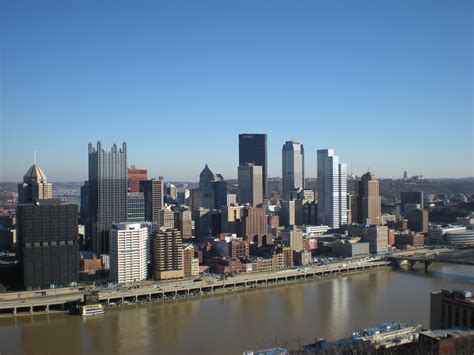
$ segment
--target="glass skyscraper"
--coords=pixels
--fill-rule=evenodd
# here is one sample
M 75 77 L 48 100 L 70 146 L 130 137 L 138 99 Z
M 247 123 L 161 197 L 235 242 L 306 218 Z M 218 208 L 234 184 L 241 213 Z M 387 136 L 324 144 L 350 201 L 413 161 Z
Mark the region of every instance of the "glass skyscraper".
M 120 150 L 115 143 L 109 151 L 105 151 L 99 141 L 95 149 L 90 142 L 88 147 L 89 157 L 89 178 L 88 182 L 89 186 L 88 192 L 89 214 L 87 229 L 87 235 L 91 237 L 93 250 L 98 253 L 108 253 L 109 249 L 109 234 L 113 223 L 127 222 L 127 192 L 128 188 L 127 175 L 127 144 L 124 142 Z
M 282 152 L 282 190 L 284 198 L 288 200 L 291 190 L 300 188 L 304 189 L 304 146 L 299 142 L 292 140 L 293 141 L 288 141 L 283 145 Z
M 249 164 L 250 163 L 257 166 L 262 166 L 262 174 L 263 198 L 267 197 L 268 193 L 267 174 L 268 176 L 267 151 L 267 134 L 239 134 L 239 165 Z

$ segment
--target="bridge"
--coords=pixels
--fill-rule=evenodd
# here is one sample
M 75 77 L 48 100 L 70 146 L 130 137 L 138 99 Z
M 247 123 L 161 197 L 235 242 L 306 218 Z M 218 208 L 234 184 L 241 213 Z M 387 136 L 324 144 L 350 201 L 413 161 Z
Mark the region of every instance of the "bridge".
M 158 301 L 204 295 L 214 293 L 232 292 L 245 289 L 270 286 L 285 283 L 343 275 L 352 272 L 359 272 L 381 267 L 388 266 L 388 261 L 379 261 L 371 262 L 366 261 L 362 262 L 341 262 L 322 266 L 302 267 L 298 269 L 294 269 L 257 273 L 240 274 L 234 277 L 223 279 L 213 276 L 205 276 L 196 280 L 182 280 L 159 282 L 155 282 L 127 287 L 107 288 L 75 288 L 51 290 L 11 293 L 0 295 L 0 315 L 9 316 L 43 314 L 55 311 L 65 311 L 78 304 L 84 302 L 85 295 L 93 291 L 98 293 L 99 301 L 106 306 L 121 304 Z
M 400 267 L 407 264 L 412 271 L 417 265 L 423 264 L 425 273 L 428 273 L 431 265 L 436 262 L 439 263 L 455 264 L 460 265 L 474 265 L 474 249 L 466 250 L 457 250 L 442 248 L 444 249 L 434 249 L 436 250 L 424 249 L 407 252 L 403 252 L 386 256 L 384 260 L 391 262 L 393 266 Z

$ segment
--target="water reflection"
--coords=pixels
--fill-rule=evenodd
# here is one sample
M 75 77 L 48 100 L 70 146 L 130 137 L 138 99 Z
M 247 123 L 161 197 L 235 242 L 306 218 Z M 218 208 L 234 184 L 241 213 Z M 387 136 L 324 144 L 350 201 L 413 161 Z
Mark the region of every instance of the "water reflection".
M 101 352 L 118 354 L 143 353 L 183 354 L 187 353 L 230 354 L 241 354 L 243 350 L 264 347 L 299 340 L 306 343 L 320 337 L 333 339 L 347 336 L 351 331 L 389 321 L 420 323 L 426 327 L 429 322 L 429 292 L 443 288 L 462 288 L 474 291 L 473 281 L 452 280 L 439 276 L 453 273 L 473 279 L 473 268 L 437 265 L 429 276 L 416 272 L 395 272 L 388 270 L 376 271 L 323 281 L 310 281 L 278 287 L 231 293 L 221 296 L 191 299 L 165 303 L 141 305 L 108 311 L 102 316 L 84 320 L 78 316 L 58 315 L 0 319 L 0 351 L 8 353 L 16 352 L 29 353 L 47 352 L 67 354 Z

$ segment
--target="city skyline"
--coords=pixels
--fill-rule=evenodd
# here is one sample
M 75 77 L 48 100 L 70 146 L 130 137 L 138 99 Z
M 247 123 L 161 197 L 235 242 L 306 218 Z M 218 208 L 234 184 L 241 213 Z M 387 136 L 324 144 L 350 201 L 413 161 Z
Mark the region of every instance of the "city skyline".
M 306 176 L 316 177 L 316 149 L 334 147 L 348 164 L 348 170 L 362 174 L 369 167 L 380 177 L 401 177 L 404 170 L 429 177 L 473 177 L 472 52 L 471 19 L 472 3 L 461 0 L 455 7 L 444 1 L 411 3 L 409 12 L 403 2 L 380 3 L 373 1 L 363 3 L 287 2 L 250 4 L 246 2 L 179 4 L 147 2 L 131 7 L 124 3 L 113 5 L 106 1 L 86 4 L 26 3 L 3 3 L 0 30 L 6 34 L 2 54 L 0 137 L 0 181 L 18 181 L 32 160 L 34 150 L 38 151 L 38 162 L 48 173 L 50 181 L 83 181 L 88 176 L 84 145 L 100 138 L 106 146 L 125 140 L 130 146 L 129 163 L 149 170 L 150 176 L 165 176 L 167 180 L 197 181 L 199 170 L 207 163 L 228 178 L 237 178 L 238 152 L 237 134 L 244 132 L 268 133 L 268 176 L 280 176 L 280 150 L 285 141 L 296 138 L 306 146 Z

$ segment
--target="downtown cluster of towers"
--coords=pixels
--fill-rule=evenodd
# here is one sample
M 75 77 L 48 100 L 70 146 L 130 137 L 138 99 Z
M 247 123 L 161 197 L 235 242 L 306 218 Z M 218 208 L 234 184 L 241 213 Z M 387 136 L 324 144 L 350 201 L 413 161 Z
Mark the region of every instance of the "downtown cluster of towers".
M 169 184 L 168 195 L 176 206 L 172 209 L 164 203 L 164 182 L 162 176 L 158 179 L 148 179 L 146 170 L 128 168 L 126 142 L 119 148 L 115 143 L 110 150 L 105 150 L 99 140 L 96 147 L 88 145 L 88 179 L 81 188 L 80 223 L 85 226 L 83 244 L 79 247 L 77 237 L 77 205 L 60 203 L 52 198 L 52 187 L 36 163 L 27 172 L 18 188 L 18 225 L 19 255 L 23 269 L 24 284 L 27 289 L 51 285 L 69 285 L 78 280 L 78 252 L 80 248 L 99 254 L 106 258 L 110 254 L 110 268 L 112 277 L 117 281 L 123 280 L 132 281 L 144 279 L 147 275 L 148 247 L 155 256 L 153 273 L 158 279 L 183 277 L 195 275 L 200 263 L 194 257 L 194 248 L 183 255 L 182 237 L 189 240 L 194 236 L 199 240 L 214 233 L 211 220 L 214 210 L 222 209 L 222 220 L 234 205 L 247 206 L 242 214 L 241 236 L 251 239 L 258 236 L 258 245 L 267 233 L 268 220 L 265 206 L 269 204 L 267 148 L 267 134 L 239 134 L 238 195 L 228 194 L 227 183 L 221 175 L 212 173 L 207 164 L 200 175 L 199 187 L 191 190 L 183 206 L 177 200 L 174 185 Z M 331 149 L 317 150 L 317 200 L 314 191 L 305 189 L 304 148 L 300 142 L 292 140 L 284 144 L 282 150 L 282 172 L 283 210 L 294 217 L 282 218 L 280 225 L 287 226 L 299 225 L 293 208 L 284 208 L 302 192 L 310 192 L 314 217 L 303 223 L 325 225 L 331 228 L 337 228 L 348 223 L 347 169 Z M 369 173 L 363 176 L 359 187 L 361 205 L 357 203 L 363 222 L 379 224 L 380 202 L 378 181 Z M 145 242 L 152 233 L 155 237 L 152 243 Z M 139 268 L 135 267 L 135 257 L 140 259 Z M 126 253 L 136 249 L 136 255 Z M 118 265 L 130 265 L 121 269 Z M 141 222 L 149 223 L 145 227 Z

